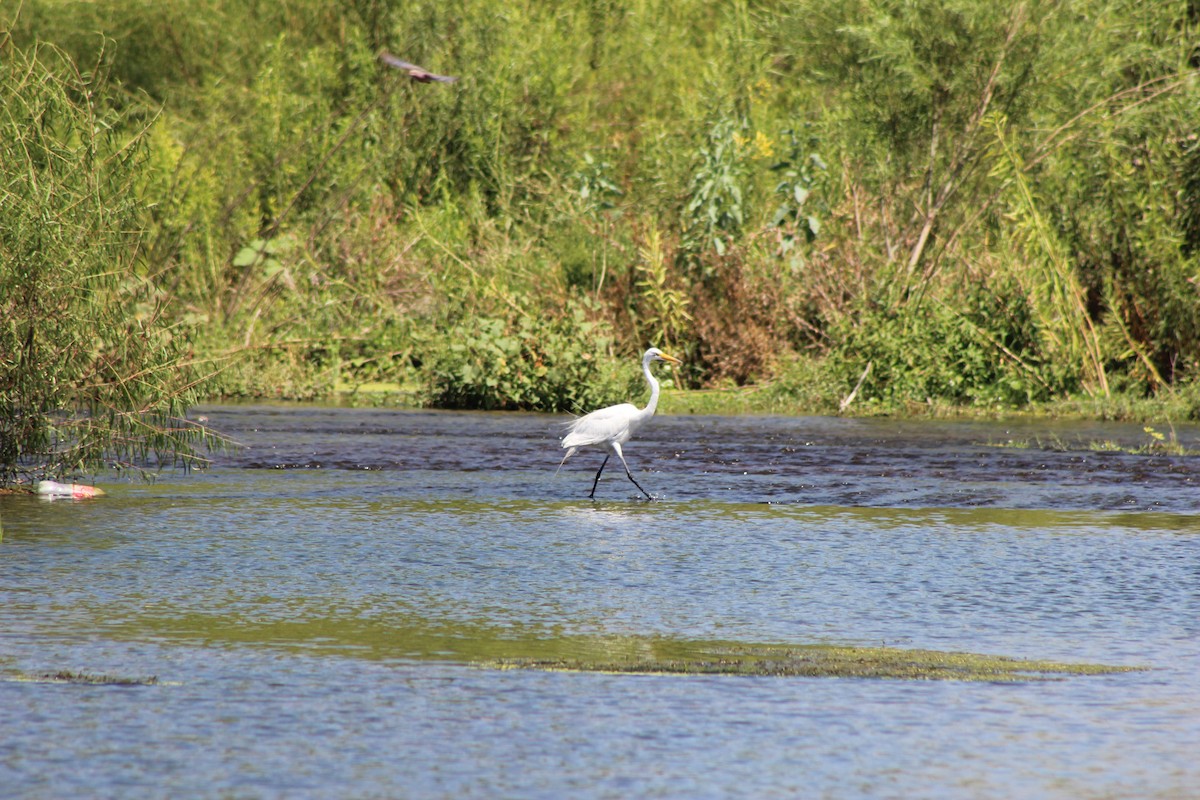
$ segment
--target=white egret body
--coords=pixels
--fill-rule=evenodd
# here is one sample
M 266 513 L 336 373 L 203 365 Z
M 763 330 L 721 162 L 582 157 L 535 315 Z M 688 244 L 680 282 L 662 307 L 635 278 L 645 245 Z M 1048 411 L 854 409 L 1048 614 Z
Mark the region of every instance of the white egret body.
M 602 446 L 608 451 L 596 475 L 589 497 L 593 498 L 601 474 L 610 456 L 615 453 L 621 461 L 630 480 L 648 498 L 652 499 L 649 493 L 637 483 L 627 465 L 621 447 L 643 425 L 654 415 L 661 389 L 650 368 L 651 362 L 660 361 L 675 364 L 683 363 L 678 359 L 655 348 L 649 348 L 642 357 L 642 371 L 652 393 L 647 404 L 642 410 L 629 403 L 611 406 L 594 411 L 572 421 L 568 426 L 568 430 L 560 445 L 568 450 L 559 467 L 581 448 L 589 446 Z

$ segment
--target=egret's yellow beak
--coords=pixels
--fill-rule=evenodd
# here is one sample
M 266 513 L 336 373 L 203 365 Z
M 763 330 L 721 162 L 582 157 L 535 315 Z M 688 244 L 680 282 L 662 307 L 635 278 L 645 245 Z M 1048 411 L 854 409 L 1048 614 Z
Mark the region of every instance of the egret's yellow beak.
M 665 353 L 660 353 L 659 358 L 664 361 L 672 364 L 679 365 L 683 363 L 680 359 Z

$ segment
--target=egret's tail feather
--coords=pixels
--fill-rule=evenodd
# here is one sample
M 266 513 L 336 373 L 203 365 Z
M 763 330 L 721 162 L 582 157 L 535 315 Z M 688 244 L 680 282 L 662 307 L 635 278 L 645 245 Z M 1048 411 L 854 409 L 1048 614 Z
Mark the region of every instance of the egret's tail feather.
M 567 459 L 571 457 L 578 449 L 574 447 L 571 447 L 564 456 L 557 469 L 555 475 L 557 476 L 562 467 L 565 463 Z

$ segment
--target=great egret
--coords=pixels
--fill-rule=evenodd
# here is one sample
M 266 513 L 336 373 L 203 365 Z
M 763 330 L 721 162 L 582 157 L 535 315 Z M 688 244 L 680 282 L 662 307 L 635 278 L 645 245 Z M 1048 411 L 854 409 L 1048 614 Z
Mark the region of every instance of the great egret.
M 615 405 L 594 411 L 570 422 L 560 445 L 568 450 L 559 467 L 582 447 L 601 445 L 608 451 L 595 477 L 589 497 L 593 498 L 601 474 L 610 456 L 615 453 L 621 461 L 630 480 L 649 499 L 653 498 L 634 478 L 624 458 L 621 445 L 629 440 L 633 434 L 654 415 L 659 398 L 660 386 L 649 369 L 652 362 L 658 361 L 681 365 L 680 360 L 652 347 L 646 351 L 642 359 L 642 371 L 651 391 L 647 405 L 642 410 L 629 403 Z
M 379 58 L 382 62 L 404 72 L 417 82 L 426 83 L 433 81 L 448 83 L 452 83 L 458 80 L 458 77 L 435 74 L 417 65 L 402 59 L 387 52 L 381 52 Z

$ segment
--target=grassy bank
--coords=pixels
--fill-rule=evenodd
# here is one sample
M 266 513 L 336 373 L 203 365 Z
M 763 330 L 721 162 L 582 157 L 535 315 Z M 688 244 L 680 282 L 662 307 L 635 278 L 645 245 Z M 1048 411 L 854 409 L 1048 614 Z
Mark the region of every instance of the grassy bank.
M 109 261 L 114 293 L 77 296 L 80 325 L 140 323 L 152 336 L 169 330 L 181 384 L 207 397 L 319 398 L 362 383 L 415 386 L 428 406 L 576 410 L 640 393 L 634 358 L 651 343 L 686 359 L 676 383 L 734 408 L 833 411 L 854 391 L 850 414 L 1075 407 L 1079 413 L 1138 416 L 1148 399 L 1192 419 L 1200 345 L 1200 151 L 1199 15 L 1192 4 L 1089 0 L 996 3 L 799 0 L 717 3 L 694 0 L 606 0 L 552 4 L 302 0 L 286 3 L 27 0 L 0 16 L 0 79 L 36 110 L 38 87 L 60 98 L 64 116 L 102 121 L 103 142 L 76 152 L 83 127 L 45 123 L 38 129 L 63 160 L 15 157 L 4 162 L 5 186 L 47 187 L 50 176 L 88 176 L 94 202 L 121 209 L 120 236 L 64 237 L 72 249 L 45 262 Z M 8 238 L 0 252 L 6 318 L 0 355 L 8 370 L 48 376 L 46 364 L 19 361 L 23 341 L 45 321 L 31 294 L 36 237 Z M 377 60 L 384 49 L 459 79 L 455 84 L 418 83 Z M 5 189 L 0 229 L 24 230 L 21 194 Z M 69 191 L 42 192 L 46 219 L 81 209 Z M 3 389 L 9 418 L 31 407 L 12 379 Z M 57 383 L 77 393 L 80 369 Z M 7 129 L 32 129 L 10 112 Z
M 1007 419 L 1030 418 L 1073 420 L 1083 419 L 1151 423 L 1169 429 L 1174 422 L 1195 421 L 1198 399 L 1192 392 L 1164 393 L 1151 397 L 1115 395 L 1106 398 L 1070 397 L 1018 406 L 996 405 L 992 406 L 966 405 L 935 401 L 895 403 L 853 403 L 842 409 L 840 397 L 809 395 L 801 398 L 769 382 L 754 385 L 719 389 L 667 389 L 661 395 L 657 413 L 669 415 L 747 415 L 888 417 L 947 419 Z M 427 406 L 422 387 L 416 384 L 360 384 L 324 396 L 318 401 L 353 407 L 419 408 Z M 646 400 L 643 387 L 624 398 L 640 405 Z M 224 398 L 216 397 L 208 400 L 219 403 Z

